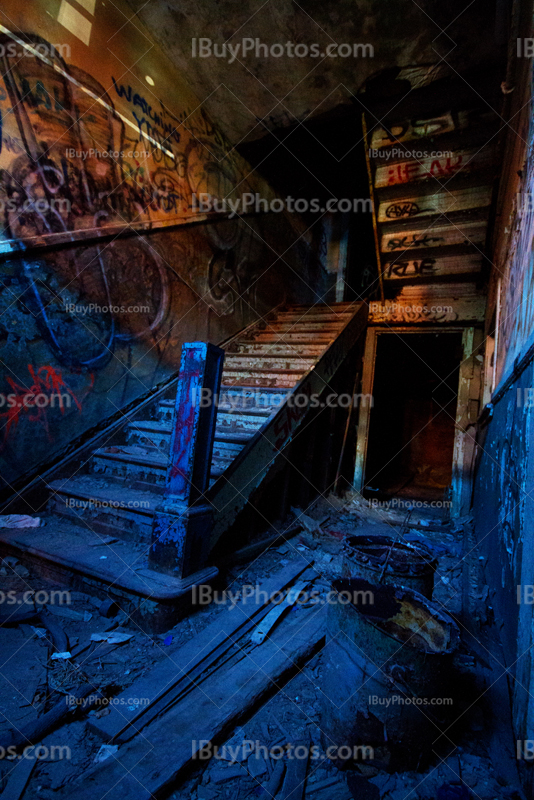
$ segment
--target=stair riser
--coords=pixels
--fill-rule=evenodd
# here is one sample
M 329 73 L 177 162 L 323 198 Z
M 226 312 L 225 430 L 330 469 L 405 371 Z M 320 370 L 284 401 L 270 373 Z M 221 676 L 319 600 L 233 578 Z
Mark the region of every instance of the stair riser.
M 261 375 L 249 374 L 245 376 L 241 373 L 231 374 L 233 373 L 225 373 L 225 382 L 229 384 L 241 385 L 245 385 L 249 387 L 264 387 L 292 389 L 300 379 L 301 376 L 287 377 L 274 374 Z
M 315 322 L 305 323 L 301 322 L 291 323 L 273 323 L 268 325 L 263 329 L 259 329 L 263 332 L 284 333 L 331 333 L 335 335 L 343 326 L 343 322 L 334 323 L 329 322 L 321 323 Z M 257 328 L 251 332 L 253 333 L 258 330 Z
M 310 357 L 317 358 L 322 354 L 325 346 L 319 345 L 301 345 L 297 348 L 291 345 L 280 343 L 270 344 L 251 344 L 237 343 L 232 346 L 235 353 L 239 355 L 246 354 L 252 357 L 276 357 L 278 353 L 295 355 L 306 358 Z
M 217 418 L 217 431 L 229 434 L 235 433 L 248 435 L 252 436 L 264 425 L 267 420 L 266 416 L 260 416 L 240 414 L 238 412 L 232 413 L 219 411 Z
M 256 390 L 245 387 L 241 388 L 224 386 L 220 395 L 220 406 L 224 407 L 227 403 L 237 409 L 256 408 L 271 412 L 279 407 L 282 403 L 286 395 L 286 392 L 266 389 L 262 390 Z
M 156 420 L 163 423 L 171 423 L 173 418 L 174 406 L 166 405 L 160 403 L 157 408 L 156 413 Z
M 93 455 L 91 462 L 91 472 L 95 474 L 107 475 L 128 480 L 140 480 L 149 484 L 164 484 L 166 475 L 166 468 L 155 465 L 139 464 L 121 460 Z
M 328 332 L 318 333 L 299 333 L 295 332 L 289 333 L 261 332 L 247 337 L 247 342 L 262 343 L 281 344 L 285 343 L 288 344 L 301 343 L 299 342 L 314 344 L 323 343 L 326 345 L 334 340 L 334 335 Z
M 95 454 L 91 461 L 91 473 L 117 478 L 131 482 L 138 481 L 151 485 L 153 484 L 161 486 L 165 484 L 166 474 L 166 469 L 158 465 L 138 463 L 131 461 L 106 457 Z M 223 468 L 227 468 L 233 459 L 225 448 L 218 449 L 214 448 L 213 458 L 224 461 Z M 218 462 L 217 467 L 221 466 Z
M 170 446 L 170 431 L 144 431 L 133 426 L 128 429 L 127 441 L 129 445 L 136 445 L 153 448 L 158 452 L 162 454 L 167 454 Z
M 219 408 L 217 419 L 217 426 L 223 427 L 233 424 L 233 419 L 236 411 L 258 408 L 270 414 L 278 408 L 283 402 L 285 395 L 279 392 L 270 392 L 266 390 L 245 388 L 241 392 L 237 383 L 236 388 L 222 391 L 219 400 L 219 405 L 229 408 Z M 242 419 L 244 428 L 250 424 L 250 430 L 254 430 L 256 426 L 261 427 L 268 417 L 264 414 L 258 415 L 243 414 Z M 172 422 L 173 414 L 173 406 L 160 403 L 157 412 L 157 420 L 168 424 Z
M 55 513 L 70 520 L 77 525 L 86 522 L 91 529 L 129 541 L 136 541 L 148 544 L 150 543 L 153 516 L 151 512 L 143 513 L 134 509 L 124 509 L 91 505 L 84 507 L 80 505 L 85 500 L 69 496 L 57 495 L 50 504 L 49 509 L 51 513 Z M 73 501 L 77 505 L 73 507 L 70 505 Z
M 214 441 L 213 456 L 217 458 L 227 459 L 229 463 L 239 454 L 245 445 L 243 444 L 235 444 L 233 443 Z
M 259 356 L 257 355 L 230 356 L 225 361 L 225 370 L 253 370 L 258 367 L 275 371 L 281 370 L 302 369 L 303 372 L 309 370 L 315 363 L 316 359 L 310 358 L 304 358 L 297 354 L 288 358 L 277 358 L 275 354 Z
M 172 422 L 172 418 L 174 413 L 174 402 L 172 405 L 168 405 L 164 403 L 158 403 L 156 410 L 156 418 L 157 422 L 164 422 L 168 423 Z
M 215 440 L 213 450 L 213 457 L 216 458 L 224 459 L 230 463 L 239 453 L 245 445 L 244 443 L 223 442 Z M 154 448 L 154 453 L 159 454 L 166 451 L 163 447 L 159 447 L 158 449 Z M 169 448 L 169 442 L 167 444 L 166 452 Z M 149 449 L 146 443 L 143 444 Z
M 255 403 L 239 398 L 234 398 L 230 408 L 224 410 L 220 408 L 217 415 L 217 432 L 224 433 L 236 433 L 253 435 L 263 426 L 272 412 L 277 409 L 267 404 L 259 407 L 270 413 L 266 414 L 240 413 L 254 407 Z M 158 413 L 158 421 L 167 425 L 172 424 L 172 411 L 163 407 Z M 152 436 L 152 431 L 136 432 L 146 437 L 147 443 Z M 134 443 L 136 433 L 133 429 L 129 435 L 133 438 L 130 443 Z M 262 399 L 258 393 L 258 401 Z
M 299 380 L 309 370 L 299 365 L 287 369 L 279 368 L 271 369 L 264 367 L 262 362 L 258 362 L 257 366 L 238 367 L 234 368 L 230 365 L 224 368 L 223 377 L 226 384 L 228 378 L 242 377 L 245 384 L 251 375 L 279 380 L 291 381 L 293 383 Z
M 276 323 L 297 323 L 342 324 L 352 316 L 351 312 L 339 313 L 302 314 L 298 312 L 284 312 L 279 315 Z
M 252 437 L 266 422 L 267 417 L 225 412 L 218 412 L 216 435 L 239 435 Z M 128 444 L 144 446 L 155 446 L 162 452 L 167 452 L 170 444 L 170 425 L 168 431 L 159 431 L 145 430 L 135 427 L 130 428 L 128 432 Z
M 256 424 L 251 424 L 249 416 L 225 413 L 226 414 L 218 414 L 215 441 L 225 442 L 230 436 L 243 437 L 243 441 L 228 442 L 237 445 L 244 446 L 247 442 L 265 422 L 265 417 L 252 417 L 252 420 L 256 420 Z M 151 448 L 162 454 L 167 454 L 170 446 L 171 430 L 169 425 L 163 430 L 144 429 L 136 424 L 128 429 L 128 444 Z

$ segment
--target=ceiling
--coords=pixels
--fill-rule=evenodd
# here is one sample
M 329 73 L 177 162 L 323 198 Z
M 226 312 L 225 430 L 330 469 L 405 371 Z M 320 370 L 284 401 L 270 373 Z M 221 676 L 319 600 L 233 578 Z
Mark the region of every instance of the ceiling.
M 336 108 L 354 108 L 354 99 L 363 89 L 367 79 L 386 70 L 424 65 L 437 65 L 436 76 L 467 74 L 478 65 L 504 60 L 509 0 L 428 0 L 300 0 L 161 0 L 128 0 L 129 4 L 176 67 L 184 74 L 208 114 L 219 126 L 233 145 L 241 145 L 326 114 Z M 374 51 L 347 57 L 314 57 L 264 56 L 265 48 L 257 55 L 253 51 L 243 58 L 241 50 L 232 64 L 230 52 L 226 57 L 192 57 L 192 40 L 203 37 L 217 44 L 241 45 L 244 37 L 268 46 L 290 43 L 310 46 L 317 43 L 319 53 L 329 45 L 371 45 Z M 407 70 L 402 77 L 411 76 L 413 87 L 424 73 Z

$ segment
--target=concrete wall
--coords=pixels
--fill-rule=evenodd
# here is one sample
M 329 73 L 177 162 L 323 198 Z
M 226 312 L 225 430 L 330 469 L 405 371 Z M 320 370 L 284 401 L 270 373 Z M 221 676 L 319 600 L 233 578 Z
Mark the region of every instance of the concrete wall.
M 338 106 L 355 104 L 359 112 L 369 108 L 369 99 L 363 96 L 361 105 L 356 99 L 367 79 L 385 70 L 395 73 L 401 68 L 407 68 L 399 78 L 406 82 L 397 100 L 421 83 L 421 76 L 414 67 L 440 64 L 433 72 L 454 75 L 481 63 L 488 65 L 498 53 L 504 26 L 496 24 L 498 3 L 492 0 L 467 4 L 462 0 L 427 0 L 423 3 L 407 3 L 402 0 L 308 0 L 307 4 L 288 0 L 259 4 L 254 0 L 193 0 L 127 0 L 131 7 L 157 38 L 174 63 L 186 71 L 197 94 L 206 98 L 206 107 L 233 141 L 258 139 L 270 130 L 279 130 L 310 119 Z M 205 54 L 211 51 L 223 55 L 222 45 L 225 41 L 232 48 L 227 57 L 200 57 L 202 39 Z M 197 56 L 193 56 L 193 38 L 196 42 Z M 287 147 L 294 148 L 293 140 L 288 140 Z M 468 32 L 477 30 L 476 40 Z M 387 111 L 397 104 L 392 100 Z
M 187 77 L 178 74 L 138 21 L 128 22 L 131 12 L 123 2 L 70 4 L 61 0 L 7 1 L 2 4 L 0 44 L 3 78 L 0 82 L 0 312 L 0 471 L 5 490 L 57 455 L 70 440 L 95 426 L 178 369 L 182 341 L 206 338 L 217 344 L 287 297 L 306 301 L 322 288 L 322 271 L 315 271 L 312 245 L 297 220 L 283 213 L 208 222 L 195 203 L 195 195 L 205 192 L 218 199 L 239 197 L 246 191 L 269 199 L 275 195 L 232 148 L 189 89 Z M 33 406 L 21 399 L 31 393 Z M 44 405 L 35 407 L 35 393 Z M 51 395 L 63 395 L 53 405 Z

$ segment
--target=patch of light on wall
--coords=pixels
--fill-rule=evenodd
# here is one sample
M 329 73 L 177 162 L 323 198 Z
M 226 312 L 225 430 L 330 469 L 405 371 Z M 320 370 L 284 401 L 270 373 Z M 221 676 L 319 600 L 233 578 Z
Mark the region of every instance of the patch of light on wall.
M 58 16 L 58 22 L 88 46 L 90 39 L 92 26 L 92 22 L 85 17 L 66 0 L 62 0 Z

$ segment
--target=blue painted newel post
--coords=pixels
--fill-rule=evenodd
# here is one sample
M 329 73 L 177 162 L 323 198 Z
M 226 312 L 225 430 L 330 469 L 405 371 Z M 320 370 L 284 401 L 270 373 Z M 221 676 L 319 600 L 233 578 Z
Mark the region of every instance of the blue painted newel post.
M 176 402 L 173 418 L 169 461 L 163 502 L 156 510 L 153 525 L 149 562 L 151 568 L 178 578 L 185 578 L 206 567 L 212 526 L 212 508 L 201 501 L 209 483 L 217 410 L 216 399 L 219 393 L 225 351 L 209 343 L 194 342 L 183 344 Z

